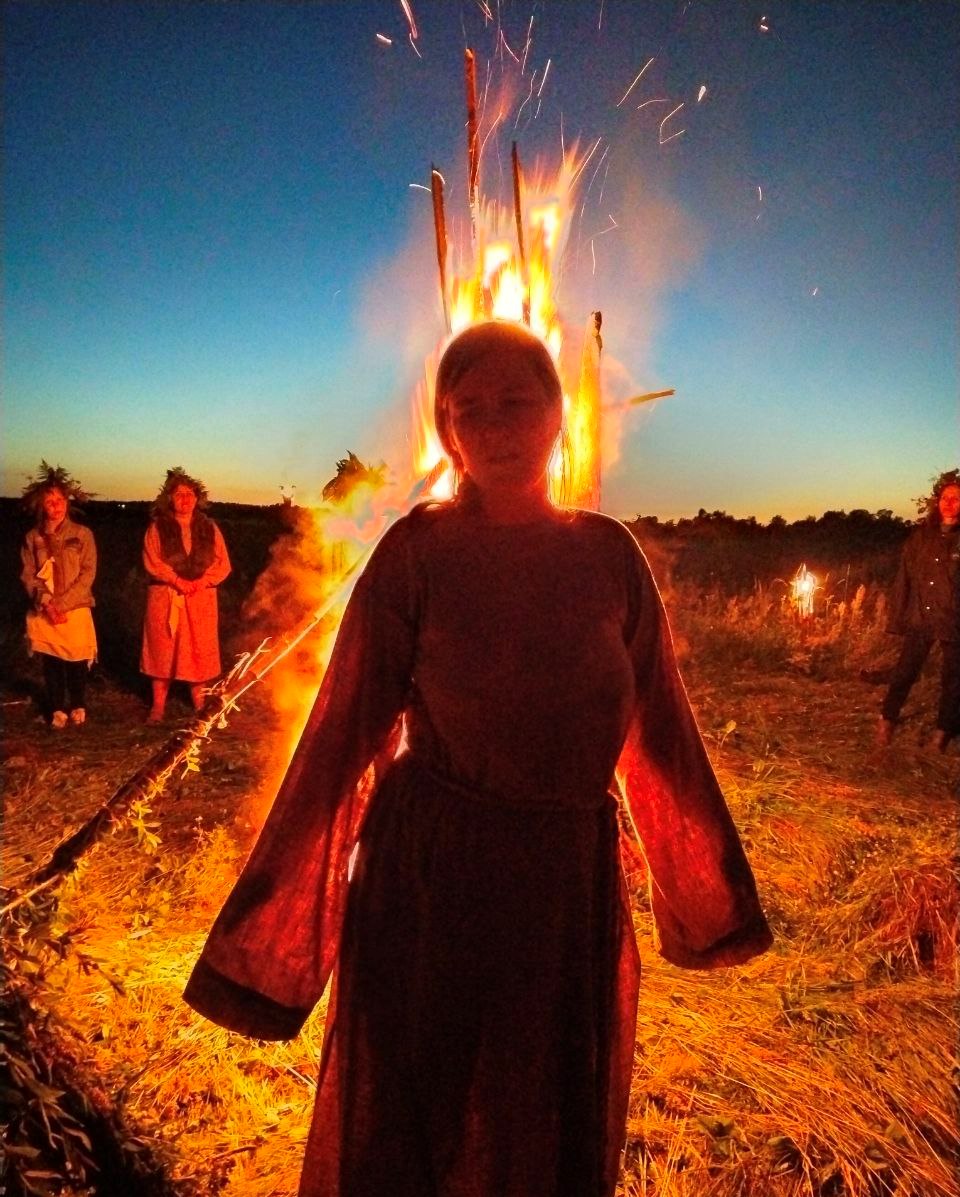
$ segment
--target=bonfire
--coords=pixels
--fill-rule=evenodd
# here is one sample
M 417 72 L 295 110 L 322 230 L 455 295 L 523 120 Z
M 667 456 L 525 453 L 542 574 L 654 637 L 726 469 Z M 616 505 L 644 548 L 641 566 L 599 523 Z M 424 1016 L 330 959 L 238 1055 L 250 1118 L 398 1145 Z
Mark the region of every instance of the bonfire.
M 7 1084 L 19 1093 L 8 1152 L 24 1192 L 82 1191 L 110 1172 L 116 1193 L 237 1194 L 252 1197 L 292 1193 L 308 1123 L 325 1011 L 321 1003 L 295 1044 L 252 1045 L 193 1016 L 179 1000 L 186 975 L 300 734 L 351 583 L 383 529 L 418 500 L 449 494 L 453 480 L 431 424 L 433 357 L 412 399 L 414 459 L 392 480 L 349 456 L 332 482 L 323 508 L 305 513 L 301 534 L 323 560 L 322 590 L 301 623 L 252 646 L 208 697 L 208 705 L 104 800 L 75 783 L 70 813 L 98 809 L 60 843 L 28 837 L 51 777 L 37 776 L 10 794 L 19 832 L 36 858 L 9 872 L 4 917 L 12 996 L 3 1045 Z M 917 799 L 913 777 L 861 781 L 861 761 L 833 759 L 813 778 L 800 756 L 806 730 L 780 733 L 791 749 L 776 746 L 769 729 L 782 714 L 781 695 L 724 667 L 712 673 L 706 657 L 696 698 L 712 727 L 719 777 L 755 860 L 780 948 L 744 968 L 711 975 L 681 974 L 655 960 L 639 858 L 630 870 L 645 974 L 623 1187 L 624 1197 L 799 1197 L 952 1196 L 960 1147 L 950 1081 L 956 1038 L 957 889 L 949 801 Z M 443 175 L 429 174 L 444 333 L 490 317 L 524 321 L 544 339 L 560 365 L 564 389 L 564 436 L 550 470 L 556 502 L 599 508 L 602 480 L 601 315 L 584 313 L 574 334 L 565 328 L 552 297 L 577 185 L 593 151 L 566 150 L 551 180 L 528 181 L 514 143 L 510 201 L 484 201 L 480 183 L 481 134 L 472 54 L 466 59 L 469 245 L 450 251 Z M 186 773 L 188 787 L 219 741 L 238 762 L 254 751 L 235 725 L 251 709 L 262 722 L 271 760 L 258 794 L 244 796 L 249 827 L 214 826 L 200 818 L 185 832 L 190 851 L 167 849 L 155 812 L 165 790 Z M 729 719 L 730 705 L 746 703 L 748 688 L 756 727 Z M 89 853 L 105 835 L 126 829 L 112 853 Z M 273 586 L 290 559 L 277 557 L 263 588 Z M 615 405 L 624 409 L 673 393 L 661 391 Z M 317 667 L 305 672 L 290 665 L 305 652 Z M 257 685 L 274 686 L 266 713 Z M 770 635 L 776 618 L 765 609 L 761 621 Z M 582 327 L 582 345 L 560 353 Z

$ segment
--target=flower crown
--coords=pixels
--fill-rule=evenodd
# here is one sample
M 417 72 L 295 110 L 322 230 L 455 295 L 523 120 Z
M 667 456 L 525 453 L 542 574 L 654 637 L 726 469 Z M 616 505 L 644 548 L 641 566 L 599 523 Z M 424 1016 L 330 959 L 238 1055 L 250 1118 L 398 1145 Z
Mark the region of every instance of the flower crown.
M 35 476 L 28 481 L 22 492 L 21 502 L 24 507 L 36 515 L 40 510 L 44 494 L 51 489 L 58 489 L 64 494 L 70 504 L 87 502 L 94 493 L 85 491 L 80 482 L 61 466 L 52 466 L 42 459 L 39 468 Z

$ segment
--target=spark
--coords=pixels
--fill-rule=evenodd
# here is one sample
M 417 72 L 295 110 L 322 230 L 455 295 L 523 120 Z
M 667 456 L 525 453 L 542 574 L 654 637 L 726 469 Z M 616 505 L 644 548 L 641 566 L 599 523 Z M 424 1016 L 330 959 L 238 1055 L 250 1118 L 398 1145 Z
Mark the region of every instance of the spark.
M 602 139 L 598 137 L 572 177 L 569 185 L 571 189 L 575 186 L 576 182 L 592 158 L 597 149 L 601 143 Z
M 431 192 L 431 188 L 427 186 L 421 184 L 415 183 L 411 183 L 407 185 L 409 189 L 417 189 L 422 190 L 427 192 Z
M 607 214 L 610 224 L 596 233 L 591 237 L 591 241 L 598 237 L 616 229 L 620 227 L 611 214 Z
M 377 33 L 376 38 L 380 43 L 389 46 L 393 46 L 393 40 L 389 37 L 381 33 Z
M 407 20 L 410 30 L 410 34 L 411 42 L 417 39 L 419 35 L 416 23 L 409 0 L 400 0 L 401 7 Z
M 759 184 L 757 187 L 758 198 L 758 202 L 762 203 L 763 201 L 762 187 Z
M 478 153 L 478 157 L 482 160 L 485 148 L 490 138 L 495 132 L 505 116 L 502 109 L 497 112 L 486 134 L 481 141 Z
M 643 102 L 638 106 L 637 111 L 638 111 L 651 104 L 664 103 L 670 102 L 667 98 L 655 98 Z
M 552 59 L 548 58 L 546 65 L 544 69 L 544 73 L 538 93 L 538 99 L 542 97 L 543 90 L 547 79 L 552 61 Z
M 527 32 L 526 40 L 524 45 L 523 56 L 521 66 L 521 75 L 525 70 L 528 54 L 532 44 L 532 31 L 534 19 L 533 15 L 531 14 Z
M 502 29 L 500 32 L 500 40 L 503 47 L 512 58 L 519 64 L 520 60 L 511 48 L 507 42 Z
M 765 33 L 769 32 L 770 28 L 767 16 L 761 16 L 758 25 L 759 31 Z
M 593 173 L 585 194 L 585 198 L 588 197 L 598 174 L 611 149 L 610 143 L 605 149 Z M 602 188 L 601 190 L 601 201 L 602 199 Z
M 659 130 L 659 141 L 660 145 L 666 144 L 666 142 L 678 136 L 686 130 L 681 130 L 677 133 L 671 135 L 665 139 L 663 133 L 664 126 L 670 119 L 684 107 L 684 103 L 682 102 L 674 108 L 661 120 Z
M 699 104 L 705 96 L 707 92 L 707 86 L 704 84 L 702 84 L 699 89 L 696 102 Z
M 493 15 L 486 0 L 477 0 L 477 4 L 487 21 L 493 21 Z
M 590 245 L 592 261 L 592 273 L 595 277 L 596 271 L 596 256 L 593 238 L 590 238 Z
M 819 291 L 819 287 L 815 286 L 811 291 L 811 295 L 812 297 L 816 297 L 817 296 Z
M 422 54 L 419 50 L 414 39 L 413 34 L 409 34 L 409 41 L 412 48 L 418 57 L 418 58 L 422 59 Z
M 647 69 L 656 59 L 650 58 L 641 69 L 627 89 L 615 107 L 619 108 L 639 81 Z
M 600 189 L 600 193 L 597 202 L 602 203 L 605 186 L 610 166 L 611 159 L 608 159 L 604 174 L 604 178 Z
M 598 31 L 600 31 L 602 27 L 603 14 L 604 8 L 604 0 L 601 0 L 600 4 L 598 20 Z
M 519 108 L 517 114 L 515 121 L 514 128 L 519 124 L 519 120 L 523 110 L 532 97 L 534 85 L 535 85 L 535 74 L 531 77 L 529 93 Z

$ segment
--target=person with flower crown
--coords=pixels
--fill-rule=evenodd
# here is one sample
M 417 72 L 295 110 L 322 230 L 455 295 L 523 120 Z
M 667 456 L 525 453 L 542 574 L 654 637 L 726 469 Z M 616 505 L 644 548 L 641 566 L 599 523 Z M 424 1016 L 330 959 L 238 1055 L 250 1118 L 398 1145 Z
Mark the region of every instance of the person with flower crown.
M 146 722 L 153 724 L 162 722 L 171 681 L 178 680 L 188 683 L 194 710 L 203 708 L 206 685 L 220 673 L 217 588 L 232 571 L 221 529 L 202 511 L 210 503 L 205 485 L 178 466 L 169 470 L 154 504 L 152 520 L 145 536 L 143 559 L 149 582 L 143 632 L 141 670 L 151 678 L 152 703 Z
M 86 720 L 86 678 L 98 651 L 92 611 L 95 602 L 92 592 L 97 566 L 96 544 L 89 528 L 74 519 L 73 504 L 88 499 L 79 482 L 60 466 L 52 467 L 42 460 L 37 476 L 23 490 L 23 504 L 35 518 L 35 526 L 27 533 L 21 550 L 22 581 L 31 603 L 25 623 L 30 652 L 41 657 L 44 682 L 44 713 L 54 730 L 61 730 L 69 724 L 82 725 Z
M 548 495 L 548 464 L 561 434 L 563 390 L 548 348 L 523 326 L 490 321 L 461 332 L 446 349 L 437 372 L 434 413 L 438 437 L 461 479 L 454 499 L 421 505 L 387 530 L 354 587 L 319 694 L 266 825 L 193 970 L 184 997 L 196 1010 L 229 1029 L 260 1039 L 295 1037 L 334 974 L 326 1019 L 315 1107 L 298 1194 L 308 1197 L 614 1197 L 623 1146 L 635 1042 L 639 961 L 621 865 L 617 788 L 643 843 L 661 954 L 683 968 L 741 965 L 772 943 L 752 873 L 684 693 L 660 597 L 639 546 L 621 523 L 600 514 L 555 507 Z

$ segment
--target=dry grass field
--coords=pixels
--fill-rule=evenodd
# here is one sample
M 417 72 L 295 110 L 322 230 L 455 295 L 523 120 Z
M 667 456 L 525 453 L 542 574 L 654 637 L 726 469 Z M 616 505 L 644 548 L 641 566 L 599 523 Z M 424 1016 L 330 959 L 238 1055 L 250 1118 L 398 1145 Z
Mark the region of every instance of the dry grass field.
M 889 655 L 873 596 L 862 593 L 801 627 L 777 598 L 760 590 L 738 599 L 705 598 L 681 587 L 667 595 L 691 696 L 723 787 L 746 842 L 777 940 L 772 951 L 744 967 L 709 973 L 679 971 L 656 956 L 640 861 L 627 853 L 644 971 L 622 1197 L 956 1197 L 960 1156 L 957 1116 L 958 745 L 941 757 L 926 746 L 936 693 L 933 673 L 923 677 L 894 748 L 878 752 L 871 740 L 879 694 L 857 676 Z M 292 1044 L 261 1044 L 227 1033 L 199 1019 L 179 999 L 192 962 L 251 840 L 251 820 L 269 799 L 277 756 L 290 731 L 266 691 L 253 697 L 205 747 L 199 766 L 158 793 L 88 857 L 58 895 L 22 908 L 5 929 L 7 1001 L 2 1028 L 3 1084 L 12 1117 L 5 1151 L 6 1193 L 182 1194 L 277 1197 L 295 1193 L 323 1030 L 322 1008 Z M 16 888 L 176 727 L 144 728 L 140 700 L 107 679 L 93 689 L 88 726 L 54 735 L 22 700 L 6 708 L 4 885 Z

